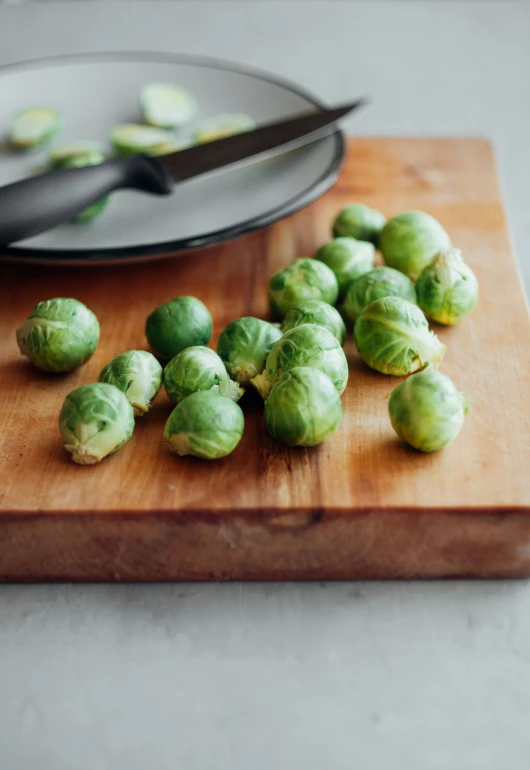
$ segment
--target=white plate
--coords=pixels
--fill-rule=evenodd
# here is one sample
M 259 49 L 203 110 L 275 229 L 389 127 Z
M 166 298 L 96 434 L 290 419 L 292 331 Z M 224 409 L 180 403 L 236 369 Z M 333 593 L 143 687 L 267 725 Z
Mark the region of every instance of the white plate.
M 344 152 L 343 135 L 336 133 L 299 150 L 241 168 L 224 171 L 178 185 L 171 196 L 162 198 L 131 192 L 116 192 L 104 213 L 92 223 L 64 225 L 46 233 L 21 242 L 3 252 L 25 260 L 54 262 L 127 260 L 172 254 L 229 239 L 267 225 L 300 209 L 325 192 L 336 179 Z M 258 123 L 278 119 L 323 106 L 313 97 L 292 84 L 238 65 L 195 57 L 166 54 L 138 53 L 117 53 L 60 57 L 0 67 L 0 126 L 8 126 L 13 114 L 20 109 L 31 106 L 52 106 L 61 111 L 65 125 L 54 145 L 84 140 L 99 140 L 109 151 L 107 138 L 110 130 L 116 123 L 140 121 L 138 97 L 141 86 L 150 81 L 172 81 L 183 85 L 194 93 L 199 103 L 199 111 L 194 120 L 176 135 L 186 142 L 201 121 L 222 113 L 247 113 Z M 45 160 L 45 151 L 22 155 L 4 148 L 0 156 L 0 185 L 31 175 Z

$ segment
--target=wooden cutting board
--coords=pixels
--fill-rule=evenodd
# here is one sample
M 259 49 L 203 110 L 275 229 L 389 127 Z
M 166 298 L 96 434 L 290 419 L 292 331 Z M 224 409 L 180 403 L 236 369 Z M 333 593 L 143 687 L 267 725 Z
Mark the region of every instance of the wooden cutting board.
M 336 186 L 311 207 L 268 229 L 212 249 L 171 260 L 136 266 L 66 269 L 3 265 L 0 310 L 2 345 L 0 353 L 0 578 L 11 581 L 58 580 L 91 581 L 450 577 L 514 577 L 530 575 L 530 329 L 528 311 L 508 235 L 490 145 L 483 139 L 379 139 L 350 139 L 347 163 Z M 346 346 L 351 372 L 344 398 L 344 419 L 337 434 L 317 449 L 288 449 L 274 442 L 265 431 L 259 397 L 247 395 L 242 402 L 247 422 L 243 439 L 231 457 L 213 463 L 170 455 L 161 437 L 170 407 L 162 393 L 151 413 L 139 420 L 132 440 L 114 456 L 91 468 L 72 465 L 57 432 L 57 416 L 66 393 L 95 379 L 103 364 L 122 350 L 145 347 L 144 320 L 153 308 L 179 294 L 194 294 L 207 303 L 215 320 L 214 346 L 222 326 L 239 315 L 267 315 L 266 288 L 268 277 L 296 257 L 311 254 L 328 238 L 332 216 L 349 201 L 362 201 L 390 215 L 412 208 L 427 210 L 441 221 L 479 278 L 482 296 L 473 314 L 456 328 L 435 330 L 448 347 L 441 368 L 471 400 L 472 410 L 458 439 L 445 451 L 425 456 L 406 447 L 391 431 L 386 401 L 399 380 L 371 371 L 359 361 L 350 335 Z M 37 301 L 55 296 L 73 296 L 87 303 L 100 317 L 101 345 L 88 365 L 67 376 L 55 377 L 36 372 L 17 352 L 15 330 Z

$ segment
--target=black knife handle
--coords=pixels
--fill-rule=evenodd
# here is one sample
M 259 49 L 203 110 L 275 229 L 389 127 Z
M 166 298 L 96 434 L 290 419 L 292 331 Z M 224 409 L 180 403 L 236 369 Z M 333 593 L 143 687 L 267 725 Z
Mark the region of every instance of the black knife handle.
M 88 166 L 45 173 L 0 188 L 0 247 L 39 234 L 75 217 L 80 212 L 106 195 L 118 189 L 135 189 L 158 195 L 166 195 L 172 191 L 173 183 L 170 176 L 156 159 L 139 155 L 129 158 L 107 161 L 99 165 Z

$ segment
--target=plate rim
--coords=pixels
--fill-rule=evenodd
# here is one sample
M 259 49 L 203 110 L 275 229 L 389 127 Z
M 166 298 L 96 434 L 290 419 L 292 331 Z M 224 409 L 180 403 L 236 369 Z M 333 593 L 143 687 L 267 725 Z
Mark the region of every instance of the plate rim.
M 329 135 L 334 138 L 335 146 L 333 156 L 328 166 L 310 185 L 281 205 L 236 224 L 190 238 L 181 238 L 133 246 L 71 249 L 33 248 L 12 246 L 2 247 L 1 257 L 14 257 L 21 261 L 61 264 L 108 262 L 118 263 L 128 260 L 151 259 L 175 256 L 224 242 L 248 234 L 272 224 L 306 207 L 327 191 L 338 178 L 345 154 L 345 142 L 343 132 L 339 129 Z M 136 61 L 148 59 L 153 62 L 183 64 L 226 71 L 250 76 L 283 88 L 305 99 L 318 109 L 325 109 L 324 103 L 308 90 L 283 77 L 255 67 L 224 59 L 199 55 L 144 50 L 130 51 L 115 51 L 105 51 L 65 54 L 35 58 L 0 65 L 0 77 L 10 72 L 37 69 L 45 65 L 64 66 L 72 62 L 111 61 Z

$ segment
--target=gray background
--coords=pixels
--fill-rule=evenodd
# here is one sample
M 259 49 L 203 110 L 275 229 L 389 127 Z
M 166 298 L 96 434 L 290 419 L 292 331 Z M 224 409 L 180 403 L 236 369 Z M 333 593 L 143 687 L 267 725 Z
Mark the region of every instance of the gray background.
M 0 589 L 0 770 L 82 770 L 212 770 L 267 770 L 271 767 L 342 770 L 528 770 L 530 758 L 530 588 L 526 582 L 388 583 L 337 584 L 70 586 L 6 586 Z M 488 135 L 498 154 L 502 182 L 524 276 L 530 281 L 529 237 L 530 111 L 528 95 L 530 7 L 526 2 L 284 2 L 97 2 L 4 5 L 0 9 L 0 62 L 67 52 L 142 48 L 206 54 L 246 62 L 300 82 L 331 103 L 365 92 L 373 98 L 372 107 L 348 126 L 352 133 L 415 135 Z

